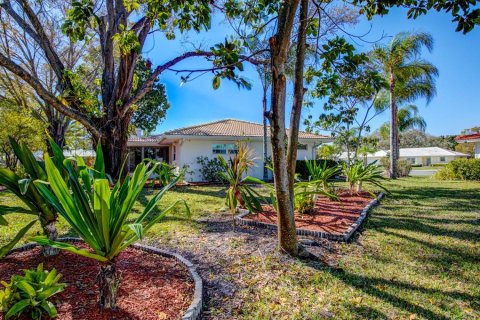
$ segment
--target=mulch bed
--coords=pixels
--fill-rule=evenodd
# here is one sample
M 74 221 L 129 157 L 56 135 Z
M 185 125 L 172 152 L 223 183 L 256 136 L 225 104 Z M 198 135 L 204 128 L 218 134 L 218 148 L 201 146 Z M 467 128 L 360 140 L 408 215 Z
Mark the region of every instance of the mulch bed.
M 341 191 L 336 193 L 340 201 L 333 201 L 323 196 L 319 196 L 314 209 L 307 214 L 300 215 L 297 211 L 295 218 L 296 227 L 298 228 L 316 231 L 320 231 L 339 235 L 344 233 L 357 219 L 360 215 L 362 211 L 372 199 L 372 195 L 367 192 L 359 192 L 351 193 L 348 191 Z M 263 206 L 264 211 L 256 214 L 248 214 L 242 218 L 249 219 L 260 222 L 272 224 L 277 224 L 277 215 L 273 207 L 269 206 Z
M 58 309 L 58 319 L 67 320 L 79 320 L 86 319 L 90 320 L 133 319 L 180 319 L 188 308 L 192 300 L 194 289 L 194 284 L 188 271 L 180 264 L 173 259 L 131 248 L 127 249 L 118 256 L 117 269 L 123 274 L 118 294 L 116 311 L 101 311 L 97 304 L 97 287 L 95 283 L 99 269 L 99 265 L 96 261 L 63 251 L 58 256 L 46 258 L 40 255 L 40 249 L 37 248 L 23 252 L 18 252 L 4 258 L 0 264 L 0 280 L 9 281 L 12 275 L 24 273 L 20 270 L 35 268 L 39 263 L 43 263 L 46 270 L 57 269 L 63 276 L 60 281 L 68 284 L 65 290 L 51 299 Z M 4 317 L 0 315 L 0 320 Z

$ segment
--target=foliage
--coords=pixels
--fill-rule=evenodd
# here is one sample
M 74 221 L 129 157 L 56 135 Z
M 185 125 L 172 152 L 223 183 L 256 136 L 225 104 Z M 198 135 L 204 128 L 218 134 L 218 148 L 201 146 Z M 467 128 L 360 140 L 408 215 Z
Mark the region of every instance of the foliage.
M 343 173 L 346 177 L 351 192 L 356 191 L 361 191 L 363 184 L 367 183 L 372 184 L 378 187 L 387 192 L 389 191 L 384 187 L 383 182 L 386 178 L 383 175 L 382 169 L 377 165 L 376 161 L 366 165 L 363 162 L 359 161 L 349 166 L 346 164 L 342 165 L 343 169 Z
M 65 145 L 66 149 L 71 150 L 92 150 L 92 140 L 90 135 L 83 125 L 76 121 L 73 121 L 66 131 L 65 136 Z
M 4 226 L 8 226 L 8 222 L 4 216 L 8 214 L 19 213 L 31 216 L 33 220 L 21 228 L 17 235 L 11 239 L 11 241 L 4 246 L 0 248 L 0 258 L 4 257 L 36 222 L 39 221 L 42 227 L 55 222 L 57 218 L 57 214 L 55 210 L 41 195 L 35 184 L 31 182 L 38 179 L 46 179 L 47 175 L 43 167 L 35 158 L 32 152 L 24 142 L 20 144 L 10 137 L 10 141 L 11 147 L 21 163 L 25 172 L 25 176 L 20 176 L 8 168 L 0 168 L 0 185 L 4 186 L 23 202 L 28 208 L 0 205 L 0 225 Z M 63 157 L 58 147 L 54 149 L 56 153 L 55 164 L 61 163 Z
M 18 142 L 26 145 L 30 149 L 37 151 L 45 149 L 44 139 L 45 135 L 45 124 L 33 117 L 29 111 L 17 111 L 7 107 L 0 106 L 0 128 L 0 158 L 3 158 L 4 165 L 8 168 L 14 171 L 17 169 L 18 158 L 17 158 L 11 145 L 9 137 L 13 137 Z
M 255 159 L 253 150 L 249 149 L 244 143 L 238 143 L 238 152 L 231 158 L 227 161 L 220 155 L 217 156 L 224 170 L 221 174 L 223 178 L 230 186 L 227 192 L 226 199 L 226 205 L 232 213 L 236 213 L 237 204 L 247 209 L 252 212 L 258 212 L 263 210 L 260 201 L 260 199 L 264 198 L 247 183 L 260 183 L 261 180 L 249 176 L 245 176 L 248 170 L 255 165 Z
M 158 78 L 153 81 L 152 89 L 137 103 L 137 107 L 132 117 L 132 125 L 147 132 L 151 132 L 155 130 L 157 126 L 165 119 L 167 111 L 170 107 L 170 105 L 167 98 L 165 85 L 161 84 Z M 143 86 L 147 80 L 151 72 L 151 63 L 149 60 L 141 59 L 136 65 L 135 82 L 134 89 L 137 90 Z
M 408 105 L 398 109 L 397 116 L 397 124 L 399 132 L 403 132 L 414 129 L 418 131 L 425 132 L 426 126 L 426 122 L 423 117 L 418 114 L 418 107 L 415 105 Z M 379 128 L 380 136 L 385 140 L 389 139 L 390 131 L 390 123 L 386 122 Z
M 328 159 L 320 159 L 316 160 L 297 160 L 296 163 L 296 173 L 300 179 L 306 181 L 310 180 L 311 172 L 309 171 L 307 162 L 315 162 L 315 165 L 320 167 L 324 165 L 324 163 L 327 168 L 332 168 L 337 167 L 338 163 L 337 161 Z
M 354 0 L 353 3 L 362 6 L 361 13 L 365 13 L 370 20 L 375 15 L 384 15 L 389 13 L 390 8 L 395 7 L 404 7 L 408 8 L 407 17 L 415 19 L 420 16 L 426 14 L 430 10 L 450 12 L 453 17 L 453 21 L 457 23 L 456 31 L 459 32 L 461 31 L 465 34 L 471 31 L 475 26 L 480 24 L 480 10 L 477 5 L 478 1 L 476 0 L 386 0 Z
M 309 173 L 309 181 L 317 181 L 319 186 L 325 191 L 329 191 L 328 181 L 333 178 L 340 173 L 341 170 L 339 166 L 328 166 L 327 161 L 323 161 L 320 165 L 319 161 L 313 160 L 305 160 L 306 165 Z
M 405 159 L 399 159 L 397 163 L 397 176 L 400 177 L 407 177 L 410 173 L 413 166 L 411 162 Z M 390 168 L 390 160 L 389 156 L 387 156 L 380 159 L 380 163 L 387 173 L 389 172 Z
M 461 158 L 453 160 L 447 164 L 439 171 L 434 175 L 435 178 L 441 180 L 467 180 L 480 181 L 480 159 L 470 159 Z
M 218 158 L 214 158 L 210 159 L 206 157 L 201 156 L 197 158 L 196 162 L 201 166 L 199 170 L 203 180 L 208 182 L 223 183 L 225 182 L 224 175 L 221 173 L 225 170 L 221 162 Z
M 326 159 L 333 160 L 337 159 L 340 155 L 342 151 L 340 146 L 336 144 L 324 144 L 317 149 L 317 157 L 321 159 Z
M 183 175 L 178 176 L 167 185 L 150 200 L 139 217 L 130 224 L 128 217 L 146 182 L 156 169 L 156 165 L 142 163 L 137 166 L 132 175 L 127 177 L 123 181 L 118 181 L 111 190 L 105 169 L 102 151 L 100 145 L 97 149 L 96 160 L 93 168 L 87 167 L 81 157 L 77 158 L 75 163 L 71 160 L 64 161 L 63 165 L 68 174 L 68 184 L 63 179 L 60 172 L 49 156 L 45 154 L 45 164 L 49 182 L 37 180 L 35 184 L 43 196 L 71 226 L 76 233 L 86 242 L 93 251 L 82 249 L 70 244 L 51 241 L 41 236 L 32 238 L 42 245 L 48 245 L 103 262 L 112 262 L 118 254 L 134 242 L 143 237 L 144 232 L 150 228 L 180 203 L 184 204 L 189 215 L 188 205 L 180 199 L 159 214 L 153 215 L 157 205 L 161 200 L 163 196 Z
M 158 182 L 159 181 L 162 186 L 166 186 L 175 179 L 176 179 L 177 175 L 175 166 L 172 166 L 165 162 L 160 162 L 156 167 L 156 169 L 153 173 L 157 175 Z
M 410 148 L 433 147 L 438 147 L 443 148 L 449 150 L 455 150 L 461 152 L 460 150 L 456 150 L 459 145 L 455 140 L 455 135 L 441 136 L 434 136 L 424 132 L 417 130 L 408 130 L 400 133 L 399 132 L 400 148 Z M 385 150 L 389 148 L 389 137 L 382 137 L 383 135 L 378 131 L 376 131 L 369 137 L 373 139 L 378 139 L 377 145 L 379 149 Z M 470 149 L 466 149 L 464 153 L 468 153 Z
M 35 270 L 24 270 L 24 276 L 17 275 L 12 277 L 10 283 L 2 282 L 5 288 L 4 290 L 0 291 L 0 311 L 5 312 L 5 319 L 19 316 L 23 314 L 30 313 L 30 319 L 39 320 L 46 314 L 51 318 L 57 317 L 57 311 L 54 304 L 49 300 L 55 295 L 63 291 L 66 285 L 58 282 L 62 275 L 57 273 L 55 269 L 48 271 L 43 269 L 43 264 L 39 264 Z

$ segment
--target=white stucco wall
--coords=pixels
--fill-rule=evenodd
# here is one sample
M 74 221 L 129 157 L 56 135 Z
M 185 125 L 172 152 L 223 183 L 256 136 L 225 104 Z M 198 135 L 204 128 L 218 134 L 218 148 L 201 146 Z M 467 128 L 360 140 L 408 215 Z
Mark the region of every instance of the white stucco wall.
M 462 158 L 459 156 L 445 156 L 445 161 L 439 161 L 441 160 L 439 156 L 432 156 L 431 159 L 431 164 L 446 164 L 453 160 L 457 158 Z M 427 158 L 429 157 L 415 157 L 415 165 L 422 165 L 426 166 L 427 164 Z M 380 159 L 382 158 L 374 157 L 368 157 L 368 163 L 371 163 L 377 160 L 377 164 L 380 164 Z M 400 159 L 407 159 L 407 157 L 400 157 Z
M 480 158 L 480 141 L 479 141 L 475 143 L 475 158 Z
M 197 157 L 203 156 L 211 159 L 218 156 L 212 152 L 212 144 L 226 144 L 238 142 L 236 140 L 223 139 L 213 140 L 208 140 L 204 138 L 192 139 L 185 138 L 177 146 L 176 161 L 173 161 L 178 167 L 189 166 L 189 171 L 193 172 L 185 178 L 188 181 L 195 182 L 202 181 L 202 177 L 199 171 L 201 167 L 197 162 Z M 244 140 L 250 148 L 254 150 L 256 158 L 256 166 L 249 171 L 248 175 L 261 179 L 263 178 L 263 144 L 261 140 Z M 298 150 L 297 159 L 301 160 L 308 159 L 312 159 L 312 150 L 314 146 L 314 142 L 299 141 L 303 144 L 307 144 L 307 150 Z M 268 142 L 268 155 L 271 156 L 271 146 Z

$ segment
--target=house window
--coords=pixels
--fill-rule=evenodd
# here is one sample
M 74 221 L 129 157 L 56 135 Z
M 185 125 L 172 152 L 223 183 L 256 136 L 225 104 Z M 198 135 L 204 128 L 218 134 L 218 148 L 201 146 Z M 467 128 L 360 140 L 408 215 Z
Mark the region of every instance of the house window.
M 410 157 L 406 159 L 408 160 L 406 161 L 408 161 L 412 164 L 415 164 L 415 157 Z
M 177 146 L 173 145 L 173 161 L 177 160 L 176 159 L 176 147 Z
M 297 147 L 298 150 L 307 150 L 308 148 L 307 144 L 301 144 L 299 143 Z
M 446 158 L 444 157 L 440 157 L 440 162 L 445 162 L 446 160 Z
M 213 144 L 212 147 L 212 153 L 217 154 L 234 154 L 238 153 L 238 150 L 236 145 L 234 144 Z

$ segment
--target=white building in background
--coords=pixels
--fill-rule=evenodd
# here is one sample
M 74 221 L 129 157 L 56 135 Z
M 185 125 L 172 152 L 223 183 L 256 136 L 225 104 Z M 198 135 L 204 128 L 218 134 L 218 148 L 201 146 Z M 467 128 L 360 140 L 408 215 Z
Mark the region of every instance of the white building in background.
M 400 148 L 400 159 L 408 160 L 411 164 L 418 165 L 427 166 L 437 164 L 445 164 L 457 158 L 466 158 L 470 155 L 462 153 L 441 148 L 437 147 L 426 147 L 424 148 Z M 381 150 L 371 154 L 367 154 L 367 162 L 371 163 L 375 161 L 381 162 L 379 160 L 389 155 L 389 151 Z M 340 159 L 345 160 L 347 159 L 347 155 L 345 151 L 340 157 Z
M 475 155 L 475 158 L 480 158 L 480 133 L 473 133 L 475 134 L 471 134 L 458 136 L 454 139 L 459 143 L 475 143 L 474 151 Z
M 188 166 L 192 174 L 185 177 L 190 182 L 201 181 L 202 177 L 199 171 L 200 166 L 197 162 L 197 157 L 207 157 L 211 159 L 220 155 L 228 157 L 236 153 L 236 143 L 241 141 L 247 143 L 250 148 L 254 150 L 256 158 L 256 167 L 252 168 L 248 174 L 259 179 L 263 179 L 263 124 L 231 119 L 225 119 L 217 121 L 176 129 L 152 136 L 144 137 L 138 134 L 129 138 L 128 142 L 129 160 L 129 169 L 133 168 L 144 159 L 148 158 L 169 163 L 179 167 Z M 304 132 L 300 131 L 299 136 L 299 142 L 297 160 L 316 159 L 316 149 L 322 144 L 333 141 L 333 137 Z M 270 128 L 268 128 L 268 144 L 267 154 L 271 157 Z

